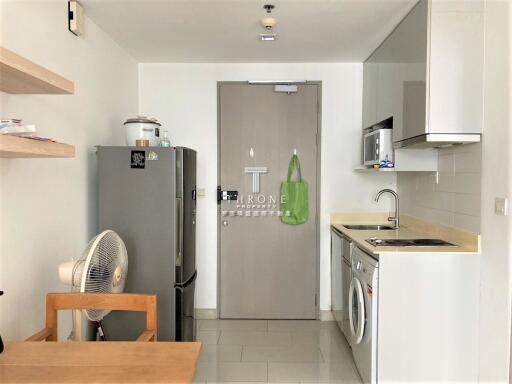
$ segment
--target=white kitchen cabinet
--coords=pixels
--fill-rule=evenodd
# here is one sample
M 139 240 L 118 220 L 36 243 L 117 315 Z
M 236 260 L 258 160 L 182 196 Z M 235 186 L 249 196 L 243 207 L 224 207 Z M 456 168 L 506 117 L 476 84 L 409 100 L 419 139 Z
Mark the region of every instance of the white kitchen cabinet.
M 365 122 L 362 128 L 366 128 L 392 116 L 393 120 L 394 142 L 402 137 L 404 101 L 404 86 L 407 82 L 426 83 L 427 69 L 427 55 L 428 5 L 427 1 L 422 1 L 411 11 L 397 27 L 368 58 L 363 65 L 363 81 L 365 85 L 363 89 L 363 115 Z M 425 108 L 425 96 L 424 92 L 422 104 Z M 370 105 L 373 109 L 365 109 Z
M 377 108 L 376 118 L 378 122 L 385 120 L 393 116 L 393 100 L 392 95 L 395 67 L 394 63 L 379 63 L 377 66 L 377 87 L 376 110 Z
M 483 126 L 483 62 L 484 42 L 483 30 L 484 26 L 483 1 L 469 1 L 450 2 L 434 0 L 431 5 L 430 50 L 429 70 L 430 78 L 429 95 L 428 123 L 427 132 L 432 133 L 481 133 Z
M 378 92 L 377 88 L 378 84 L 378 64 L 370 63 L 365 63 L 363 67 L 363 94 L 365 95 L 363 98 L 363 128 L 369 127 L 373 125 L 379 121 L 377 118 L 377 100 Z
M 333 316 L 337 322 L 340 329 L 347 339 L 350 340 L 350 329 L 349 318 L 348 295 L 351 278 L 351 261 L 352 241 L 340 233 L 335 229 L 331 228 L 331 306 Z
M 378 329 L 377 383 L 432 383 L 436 382 L 455 383 L 476 383 L 478 379 L 478 340 L 479 254 L 449 253 L 444 254 L 396 253 L 389 252 L 379 254 Z
M 398 26 L 366 60 L 363 67 L 363 129 L 393 116 L 393 139 L 396 147 L 431 148 L 453 143 L 479 142 L 482 131 L 483 110 L 483 2 L 466 0 L 451 2 L 440 0 L 420 0 Z
M 333 316 L 342 330 L 343 314 L 342 280 L 342 268 L 343 258 L 342 254 L 343 246 L 342 244 L 343 240 L 342 236 L 332 228 L 331 233 L 331 308 Z

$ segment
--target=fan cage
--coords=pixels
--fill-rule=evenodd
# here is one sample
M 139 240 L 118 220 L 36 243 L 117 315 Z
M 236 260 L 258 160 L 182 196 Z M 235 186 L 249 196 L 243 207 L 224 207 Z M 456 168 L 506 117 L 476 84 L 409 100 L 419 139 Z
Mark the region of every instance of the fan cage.
M 107 230 L 98 235 L 91 240 L 84 251 L 81 259 L 75 265 L 73 272 L 73 290 L 85 293 L 121 293 L 124 288 L 128 266 L 128 261 L 126 248 L 124 243 L 117 233 L 111 230 Z M 95 310 L 89 309 L 83 311 L 84 315 L 91 321 L 101 321 L 111 310 Z

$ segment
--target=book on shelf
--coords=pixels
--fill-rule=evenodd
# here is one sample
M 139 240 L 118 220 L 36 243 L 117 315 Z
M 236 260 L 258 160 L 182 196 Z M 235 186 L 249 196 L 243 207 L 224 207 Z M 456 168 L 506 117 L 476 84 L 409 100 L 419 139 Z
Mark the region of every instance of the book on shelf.
M 0 134 L 15 135 L 23 136 L 28 135 L 33 135 L 36 133 L 36 129 L 35 125 L 10 125 L 12 126 L 8 126 L 0 127 Z
M 23 124 L 22 119 L 12 118 L 7 119 L 0 119 L 0 134 L 14 135 L 18 135 L 22 136 L 27 135 L 36 135 L 36 129 L 35 125 L 29 124 Z

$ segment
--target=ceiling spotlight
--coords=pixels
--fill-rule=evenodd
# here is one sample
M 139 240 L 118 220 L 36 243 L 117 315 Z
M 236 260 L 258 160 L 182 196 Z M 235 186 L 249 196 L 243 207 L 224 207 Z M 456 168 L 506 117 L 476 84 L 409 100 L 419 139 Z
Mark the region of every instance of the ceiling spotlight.
M 260 34 L 260 40 L 263 41 L 275 41 L 277 37 L 277 35 L 275 34 Z
M 274 5 L 270 4 L 266 4 L 262 7 L 264 8 L 266 12 L 270 14 L 275 7 Z

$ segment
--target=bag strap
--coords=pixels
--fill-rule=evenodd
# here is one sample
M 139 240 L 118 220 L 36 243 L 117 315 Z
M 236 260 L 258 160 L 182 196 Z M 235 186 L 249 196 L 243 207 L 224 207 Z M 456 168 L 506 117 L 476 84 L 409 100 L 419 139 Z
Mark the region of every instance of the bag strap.
M 300 162 L 297 155 L 293 155 L 291 160 L 289 164 L 287 180 L 289 183 L 291 180 L 292 175 L 294 172 L 295 168 L 297 169 L 298 173 L 298 182 L 302 181 L 301 167 Z

